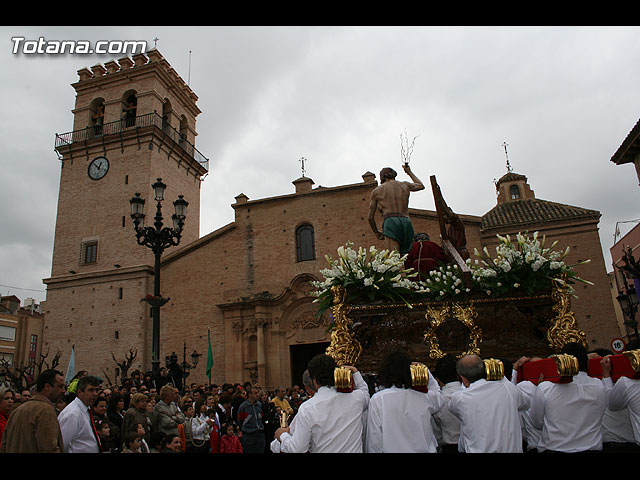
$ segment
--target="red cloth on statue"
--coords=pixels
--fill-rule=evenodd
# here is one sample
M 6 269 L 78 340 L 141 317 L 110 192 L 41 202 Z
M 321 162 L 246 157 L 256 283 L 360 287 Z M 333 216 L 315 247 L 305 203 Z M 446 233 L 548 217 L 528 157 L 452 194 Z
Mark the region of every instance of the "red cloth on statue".
M 438 267 L 438 262 L 448 263 L 448 259 L 443 249 L 436 243 L 429 241 L 416 241 L 412 246 L 405 261 L 405 266 L 408 268 L 412 268 L 418 272 L 428 272 Z

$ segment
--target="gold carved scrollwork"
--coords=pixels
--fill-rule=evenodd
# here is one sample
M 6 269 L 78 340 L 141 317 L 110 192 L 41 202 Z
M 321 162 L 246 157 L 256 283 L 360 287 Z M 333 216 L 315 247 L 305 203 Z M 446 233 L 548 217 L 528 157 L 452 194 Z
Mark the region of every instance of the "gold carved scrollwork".
M 640 350 L 632 350 L 630 351 L 626 351 L 622 353 L 628 358 L 631 364 L 631 366 L 634 372 L 639 373 L 640 373 Z
M 556 317 L 550 320 L 550 325 L 546 332 L 547 340 L 551 348 L 557 351 L 561 350 L 564 345 L 571 342 L 575 342 L 580 343 L 587 347 L 586 334 L 578 328 L 573 312 L 570 311 L 571 304 L 569 291 L 562 282 L 554 282 L 554 286 L 551 294 L 554 302 L 553 311 L 557 313 Z M 565 281 L 566 277 L 560 280 Z
M 426 319 L 430 321 L 430 326 L 424 337 L 425 341 L 429 344 L 429 354 L 430 358 L 441 358 L 446 354 L 441 349 L 436 335 L 436 331 L 448 317 L 448 313 L 452 313 L 454 318 L 459 321 L 469 329 L 469 348 L 457 356 L 459 358 L 468 354 L 479 354 L 480 349 L 479 344 L 482 339 L 482 330 L 474 323 L 478 313 L 472 303 L 465 307 L 457 303 L 453 303 L 450 308 L 447 303 L 438 307 L 427 307 Z
M 349 329 L 353 322 L 348 317 L 351 308 L 346 302 L 346 291 L 344 287 L 340 286 L 332 286 L 333 304 L 332 311 L 334 322 L 334 327 L 331 334 L 331 342 L 325 353 L 333 358 L 338 365 L 355 365 L 362 352 L 362 347 L 352 334 Z

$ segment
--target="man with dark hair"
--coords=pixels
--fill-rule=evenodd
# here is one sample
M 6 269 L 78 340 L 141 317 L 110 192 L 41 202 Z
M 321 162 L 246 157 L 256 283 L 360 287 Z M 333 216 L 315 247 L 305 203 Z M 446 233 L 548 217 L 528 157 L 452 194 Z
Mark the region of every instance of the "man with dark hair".
M 494 380 L 486 379 L 484 361 L 478 355 L 464 355 L 457 363 L 457 372 L 464 387 L 453 393 L 448 405 L 451 413 L 461 420 L 458 451 L 468 453 L 522 453 L 522 434 L 519 416 L 519 412 L 528 408 L 529 404 L 525 396 L 507 379 Z
M 12 411 L 3 434 L 0 453 L 63 453 L 63 441 L 55 409 L 55 403 L 64 395 L 65 389 L 64 374 L 59 371 L 51 369 L 43 371 L 37 379 L 36 388 L 37 392 L 30 400 L 22 404 Z
M 333 358 L 325 354 L 315 355 L 308 364 L 308 368 L 312 386 L 315 392 L 313 397 L 302 403 L 295 417 L 295 429 L 279 428 L 274 435 L 281 442 L 281 451 L 291 453 L 363 453 L 363 430 L 366 419 L 365 415 L 369 402 L 368 386 L 356 368 L 351 366 L 343 367 L 350 370 L 355 387 L 352 392 L 341 392 L 336 389 L 334 376 L 337 365 Z
M 77 390 L 77 397 L 59 413 L 58 419 L 66 453 L 99 453 L 101 450 L 101 446 L 94 422 L 91 407 L 98 398 L 98 392 L 102 382 L 99 378 L 91 375 L 85 375 L 78 381 Z
M 397 350 L 387 353 L 382 360 L 378 377 L 385 388 L 374 394 L 370 399 L 367 418 L 366 449 L 367 453 L 437 453 L 437 442 L 432 429 L 431 417 L 443 407 L 444 401 L 437 382 L 428 371 L 428 392 L 418 391 L 412 388 L 411 359 L 406 352 Z
M 242 435 L 241 441 L 244 453 L 264 453 L 265 449 L 265 441 L 264 424 L 262 418 L 262 404 L 259 400 L 260 389 L 256 387 L 250 387 L 247 393 L 247 399 L 238 407 L 238 422 Z
M 371 194 L 368 219 L 373 232 L 379 240 L 386 240 L 387 249 L 397 249 L 403 255 L 409 252 L 413 244 L 414 230 L 408 214 L 409 197 L 411 192 L 425 189 L 423 184 L 412 172 L 408 164 L 403 164 L 404 170 L 413 182 L 395 181 L 396 172 L 388 167 L 382 169 L 380 173 L 381 184 L 373 190 Z M 375 218 L 377 210 L 383 215 L 382 233 L 378 231 Z
M 462 385 L 457 375 L 455 357 L 449 353 L 437 360 L 434 370 L 434 376 L 438 382 L 445 404 L 442 409 L 433 416 L 434 430 L 442 453 L 458 453 L 458 441 L 460 433 L 460 419 L 453 415 L 448 408 L 448 403 L 453 393 L 461 388 Z
M 570 383 L 555 383 L 548 381 L 539 382 L 531 402 L 530 415 L 533 425 L 542 430 L 537 451 L 546 451 L 571 453 L 595 450 L 602 450 L 603 444 L 602 423 L 606 405 L 606 392 L 602 380 L 588 376 L 588 360 L 586 348 L 581 344 L 573 342 L 564 346 L 560 353 L 571 355 L 577 358 L 579 370 Z

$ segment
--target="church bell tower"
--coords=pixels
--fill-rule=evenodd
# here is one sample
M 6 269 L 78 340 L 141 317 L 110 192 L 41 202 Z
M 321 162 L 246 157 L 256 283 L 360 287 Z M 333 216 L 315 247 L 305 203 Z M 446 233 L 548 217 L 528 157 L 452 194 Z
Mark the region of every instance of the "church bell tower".
M 47 285 L 45 347 L 53 354 L 61 352 L 60 364 L 64 368 L 74 345 L 76 369 L 91 366 L 93 373 L 117 374 L 112 355 L 122 358 L 130 349 L 138 352 L 134 365 L 149 368 L 151 353 L 149 307 L 140 300 L 153 291 L 153 254 L 150 249 L 138 245 L 130 216 L 130 199 L 137 193 L 147 200 L 147 223 L 153 223 L 154 206 L 152 185 L 159 177 L 167 185 L 163 212 L 165 224 L 171 226 L 172 201 L 182 195 L 189 205 L 180 246 L 199 239 L 199 211 L 201 183 L 208 172 L 209 160 L 195 148 L 196 118 L 201 112 L 196 104 L 198 97 L 157 50 L 153 50 L 78 70 L 79 80 L 72 84 L 76 94 L 72 132 L 55 135 L 55 149 L 61 162 L 61 171 L 51 276 L 43 281 Z

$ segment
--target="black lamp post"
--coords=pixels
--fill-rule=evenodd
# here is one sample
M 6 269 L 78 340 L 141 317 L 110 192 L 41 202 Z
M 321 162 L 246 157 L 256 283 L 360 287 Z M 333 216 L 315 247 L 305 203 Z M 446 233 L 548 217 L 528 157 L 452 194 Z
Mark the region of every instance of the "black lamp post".
M 183 392 L 187 391 L 186 390 L 186 380 L 190 373 L 190 368 L 196 368 L 200 355 L 195 349 L 191 355 L 192 364 L 189 364 L 186 360 L 186 342 L 184 342 L 183 349 L 182 375 L 183 377 Z
M 181 194 L 174 203 L 175 212 L 172 216 L 173 228 L 164 226 L 162 212 L 162 204 L 166 186 L 159 177 L 152 186 L 157 207 L 153 226 L 144 226 L 145 213 L 143 213 L 145 201 L 138 192 L 130 201 L 132 218 L 138 244 L 152 249 L 155 258 L 154 267 L 154 295 L 147 295 L 144 300 L 151 306 L 152 319 L 153 323 L 152 330 L 152 377 L 157 378 L 159 374 L 160 326 L 160 307 L 166 303 L 170 298 L 162 298 L 160 292 L 160 261 L 163 251 L 170 246 L 177 246 L 180 241 L 186 215 L 186 210 L 188 203 Z

